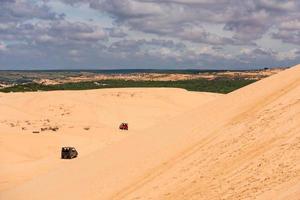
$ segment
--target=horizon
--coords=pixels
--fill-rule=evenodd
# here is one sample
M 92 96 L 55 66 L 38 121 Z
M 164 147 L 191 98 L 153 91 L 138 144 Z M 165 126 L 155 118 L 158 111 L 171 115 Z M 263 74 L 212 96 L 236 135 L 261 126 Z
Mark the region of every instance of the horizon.
M 114 68 L 110 69 L 106 68 L 100 69 L 85 68 L 71 69 L 64 68 L 52 69 L 0 69 L 0 72 L 6 72 L 4 71 L 11 72 L 44 72 L 69 71 L 118 71 L 176 71 L 197 71 L 201 72 L 210 71 L 255 71 L 273 69 L 283 69 L 293 67 L 291 66 L 285 66 L 281 67 L 263 67 L 239 69 L 234 69 L 218 68 L 205 69 L 193 68 L 181 68 L 177 69 L 169 68 L 142 68 L 144 69 L 138 68 Z
M 166 0 L 162 1 L 156 0 L 55 0 L 51 1 L 23 0 L 5 0 L 0 3 L 0 70 L 76 70 L 80 69 L 93 70 L 143 69 L 182 70 L 190 69 L 203 70 L 246 70 L 262 68 L 272 68 L 277 66 L 288 67 L 300 63 L 300 2 L 291 0 L 251 0 L 247 1 L 229 0 L 216 1 L 200 0 Z

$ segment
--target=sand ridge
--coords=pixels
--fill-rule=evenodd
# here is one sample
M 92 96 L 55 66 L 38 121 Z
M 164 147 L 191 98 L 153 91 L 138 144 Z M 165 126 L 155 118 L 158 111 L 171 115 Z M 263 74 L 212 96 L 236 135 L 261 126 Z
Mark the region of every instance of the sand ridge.
M 300 64 L 273 76 L 226 95 L 220 96 L 211 100 L 173 115 L 167 120 L 153 123 L 146 128 L 141 127 L 134 133 L 100 149 L 96 149 L 80 159 L 74 160 L 33 178 L 7 190 L 2 192 L 0 197 L 4 199 L 24 199 L 24 197 L 31 199 L 177 199 L 252 199 L 256 198 L 269 199 L 275 196 L 281 199 L 294 198 L 299 194 L 300 188 L 299 126 L 300 122 Z M 186 102 L 192 98 L 188 97 Z

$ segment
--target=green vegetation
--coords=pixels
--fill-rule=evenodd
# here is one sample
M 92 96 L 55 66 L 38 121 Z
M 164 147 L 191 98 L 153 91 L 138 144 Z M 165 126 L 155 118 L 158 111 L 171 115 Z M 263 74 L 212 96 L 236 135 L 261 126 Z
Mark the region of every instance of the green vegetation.
M 107 80 L 86 82 L 70 83 L 61 84 L 55 85 L 45 85 L 34 83 L 29 83 L 21 84 L 10 87 L 0 89 L 0 92 L 16 92 L 39 91 L 65 90 L 84 90 L 88 89 L 111 88 L 148 87 L 159 87 L 182 88 L 191 91 L 213 92 L 218 93 L 228 93 L 237 89 L 245 86 L 256 81 L 254 80 L 236 79 L 222 78 L 218 78 L 213 80 L 201 79 L 186 80 L 174 81 L 144 81 L 122 80 Z

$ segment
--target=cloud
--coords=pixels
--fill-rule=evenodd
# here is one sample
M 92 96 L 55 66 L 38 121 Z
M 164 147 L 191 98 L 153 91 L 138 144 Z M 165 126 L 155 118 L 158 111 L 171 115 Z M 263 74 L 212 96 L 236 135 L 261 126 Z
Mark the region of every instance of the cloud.
M 300 50 L 298 49 L 292 49 L 292 50 L 284 52 L 278 52 L 276 55 L 276 59 L 280 61 L 289 60 L 293 60 L 298 59 L 299 61 L 300 57 Z
M 232 40 L 236 40 L 235 44 L 246 43 L 247 41 L 250 46 L 253 41 L 260 39 L 273 25 L 278 26 L 279 22 L 288 15 L 292 16 L 296 15 L 300 7 L 300 4 L 295 1 L 261 0 L 250 0 L 246 1 L 230 0 L 215 1 L 197 0 L 189 0 L 187 1 L 177 0 L 105 0 L 101 3 L 96 4 L 90 3 L 90 7 L 106 12 L 114 18 L 117 23 L 125 25 L 132 29 L 146 33 L 156 34 L 162 36 L 171 35 L 183 39 L 187 39 L 192 41 L 208 43 L 214 44 L 216 40 L 223 43 L 232 44 Z M 234 36 L 230 40 L 216 34 L 211 33 L 207 30 L 199 30 L 207 23 L 223 26 L 225 31 L 232 32 Z M 191 34 L 173 34 L 180 31 L 183 26 L 191 26 L 195 30 L 183 30 Z
M 2 51 L 6 51 L 7 50 L 7 46 L 2 42 L 0 42 L 0 53 Z
M 58 67 L 68 68 L 103 67 L 139 67 L 143 68 L 156 67 L 200 67 L 209 68 L 226 67 L 230 68 L 256 66 L 291 65 L 299 62 L 300 26 L 300 2 L 293 0 L 247 0 L 243 1 L 235 0 L 58 0 L 54 2 L 47 0 L 40 1 L 26 0 L 2 0 L 0 4 L 0 68 L 15 67 L 45 67 L 49 68 Z M 74 13 L 81 8 L 85 13 Z M 94 17 L 86 13 L 90 10 Z M 283 45 L 279 48 L 278 43 Z
M 106 28 L 106 30 L 108 33 L 110 37 L 122 38 L 127 36 L 129 34 L 127 34 L 125 29 L 120 27 L 114 27 L 112 28 Z
M 297 11 L 297 7 L 299 6 L 299 2 L 292 0 L 257 0 L 259 1 L 255 1 L 257 5 L 258 8 L 263 9 L 274 12 L 288 12 Z
M 240 60 L 242 62 L 250 64 L 257 62 L 261 63 L 261 65 L 265 64 L 266 65 L 271 62 L 273 61 L 277 66 L 284 65 L 288 63 L 292 63 L 293 61 L 298 60 L 300 59 L 300 54 L 299 49 L 295 48 L 288 51 L 283 52 L 277 51 L 271 50 L 273 49 L 256 48 L 248 49 L 246 48 L 241 50 L 240 54 L 239 54 L 235 57 Z
M 277 32 L 272 34 L 273 38 L 278 39 L 284 42 L 284 43 L 288 43 L 300 45 L 300 18 L 298 19 L 296 19 L 284 21 L 280 24 Z
M 15 41 L 24 42 L 30 44 L 35 43 L 39 43 L 55 45 L 59 45 L 71 43 L 77 44 L 80 43 L 96 42 L 98 41 L 107 39 L 107 34 L 104 30 L 99 27 L 80 22 L 70 22 L 63 20 L 53 20 L 55 21 L 33 23 L 13 24 L 0 25 L 0 38 L 10 41 L 17 42 Z
M 52 20 L 59 19 L 64 17 L 64 15 L 60 15 L 50 10 L 50 8 L 44 4 L 43 5 L 35 4 L 34 4 L 30 1 L 20 0 L 1 0 L 0 7 L 0 22 L 22 22 L 27 20 L 36 19 Z
M 180 39 L 198 43 L 210 44 L 215 45 L 223 45 L 230 44 L 232 45 L 236 43 L 233 39 L 219 36 L 218 35 L 207 32 L 201 25 L 184 25 L 186 26 L 179 27 L 179 29 L 175 32 L 169 34 Z

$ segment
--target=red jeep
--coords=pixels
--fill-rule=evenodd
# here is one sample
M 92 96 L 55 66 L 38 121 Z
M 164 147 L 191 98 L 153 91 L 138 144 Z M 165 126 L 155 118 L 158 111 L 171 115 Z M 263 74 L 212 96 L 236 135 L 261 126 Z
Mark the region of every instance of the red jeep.
M 120 130 L 128 130 L 128 123 L 122 123 L 119 127 Z

